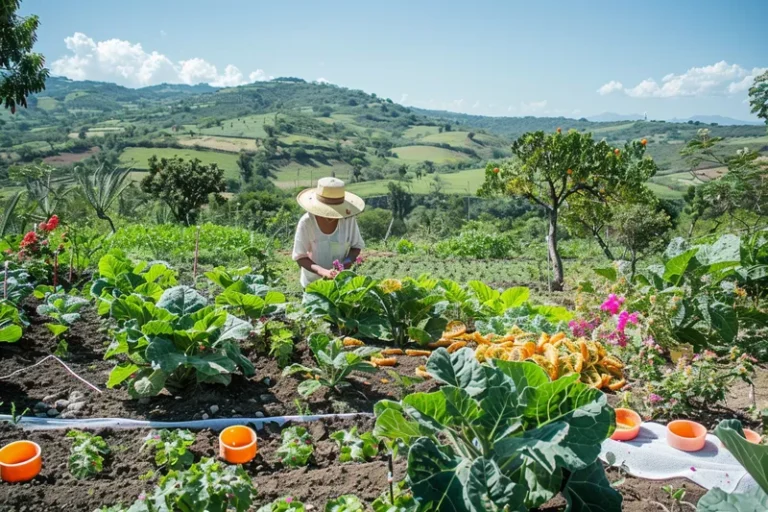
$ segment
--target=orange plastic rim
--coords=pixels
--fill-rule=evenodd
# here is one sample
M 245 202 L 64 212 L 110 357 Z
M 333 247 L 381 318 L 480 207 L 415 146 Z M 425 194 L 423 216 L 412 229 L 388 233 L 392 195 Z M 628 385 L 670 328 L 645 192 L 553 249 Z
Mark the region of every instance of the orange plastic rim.
M 687 420 L 676 420 L 671 422 L 667 426 L 667 443 L 672 447 L 679 450 L 692 452 L 700 450 L 705 446 L 707 430 L 702 424 Z
M 42 466 L 41 447 L 37 444 L 30 441 L 17 441 L 9 444 L 0 449 L 0 479 L 6 482 L 23 482 L 28 481 L 34 478 L 40 473 Z
M 749 429 L 742 429 L 745 435 L 745 439 L 749 442 L 755 444 L 760 444 L 762 440 L 761 435 L 754 431 Z M 725 446 L 721 441 L 720 446 L 725 447 Z
M 611 436 L 611 440 L 624 441 L 628 441 L 634 439 L 638 435 L 642 421 L 638 413 L 630 409 L 622 408 L 615 409 L 616 422 L 617 428 Z
M 258 451 L 256 432 L 247 426 L 233 426 L 225 429 L 219 434 L 220 457 L 226 461 L 233 464 L 243 464 L 251 461 L 256 455 Z

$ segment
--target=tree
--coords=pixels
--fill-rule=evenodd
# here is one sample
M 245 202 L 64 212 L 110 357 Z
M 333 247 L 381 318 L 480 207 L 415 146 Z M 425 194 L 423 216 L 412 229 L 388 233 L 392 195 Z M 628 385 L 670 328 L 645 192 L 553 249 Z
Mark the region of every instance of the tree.
M 102 162 L 94 173 L 84 167 L 75 168 L 74 175 L 80 186 L 87 202 L 94 210 L 98 218 L 108 222 L 113 233 L 117 232 L 115 226 L 107 213 L 112 205 L 122 194 L 130 184 L 128 180 L 130 173 L 130 168 L 115 168 Z
M 388 187 L 388 203 L 389 207 L 392 212 L 392 218 L 386 235 L 385 240 L 389 237 L 394 223 L 404 224 L 405 217 L 409 214 L 413 207 L 413 196 L 398 184 L 394 182 L 389 182 Z
M 618 191 L 643 190 L 645 182 L 656 173 L 656 166 L 652 159 L 644 156 L 646 146 L 641 142 L 628 142 L 623 149 L 613 148 L 605 141 L 594 141 L 590 133 L 583 134 L 573 129 L 565 135 L 559 131 L 548 135 L 541 131 L 524 134 L 512 144 L 512 151 L 516 158 L 498 167 L 491 163 L 486 168 L 485 181 L 479 192 L 481 195 L 504 194 L 514 196 L 522 196 L 545 209 L 549 225 L 547 243 L 553 269 L 552 290 L 562 290 L 564 282 L 563 267 L 558 247 L 558 223 L 561 210 L 567 206 L 569 200 L 585 197 L 608 202 L 619 196 Z
M 266 155 L 259 153 L 253 161 L 253 168 L 256 175 L 263 179 L 276 178 L 276 177 L 272 170 L 272 166 L 269 159 Z
M 86 139 L 87 137 L 87 129 L 84 127 L 80 129 L 78 133 L 78 138 L 82 140 Z
M 753 86 L 749 89 L 749 93 L 751 112 L 756 114 L 760 118 L 764 119 L 767 125 L 768 123 L 768 70 L 766 72 L 755 78 Z
M 398 175 L 400 180 L 404 180 L 406 176 L 408 171 L 408 165 L 406 164 L 401 164 L 398 168 Z
M 20 0 L 0 0 L 0 101 L 4 102 L 5 108 L 10 108 L 12 113 L 15 113 L 17 104 L 27 108 L 27 95 L 45 90 L 45 82 L 49 75 L 48 71 L 44 66 L 44 57 L 40 54 L 32 52 L 36 37 L 39 20 L 37 16 L 20 17 L 16 13 L 20 6 Z
M 164 202 L 169 208 L 177 221 L 190 225 L 196 221 L 200 208 L 209 203 L 209 195 L 213 194 L 215 200 L 220 201 L 225 199 L 219 194 L 226 190 L 223 170 L 214 163 L 203 165 L 198 158 L 187 162 L 178 157 L 159 159 L 154 156 L 149 159 L 148 175 L 141 181 L 141 189 Z
M 617 240 L 628 252 L 631 269 L 631 276 L 634 277 L 637 262 L 644 254 L 666 247 L 668 240 L 668 235 L 671 225 L 669 216 L 664 211 L 655 211 L 651 205 L 636 204 L 618 208 L 613 225 Z
M 238 156 L 237 165 L 240 171 L 240 176 L 242 183 L 248 183 L 252 180 L 253 174 L 253 155 L 245 151 L 241 151 Z

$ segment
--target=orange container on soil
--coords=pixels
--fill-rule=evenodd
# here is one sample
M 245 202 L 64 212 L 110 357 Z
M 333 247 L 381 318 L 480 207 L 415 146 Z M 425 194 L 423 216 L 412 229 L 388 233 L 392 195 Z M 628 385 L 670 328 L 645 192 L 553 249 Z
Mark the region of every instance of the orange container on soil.
M 616 423 L 616 429 L 611 436 L 611 440 L 624 441 L 628 441 L 634 439 L 638 435 L 642 421 L 638 413 L 630 409 L 622 408 L 615 409 Z
M 9 444 L 0 449 L 0 480 L 7 482 L 23 482 L 31 480 L 40 473 L 42 465 L 41 449 L 39 445 L 30 441 L 17 441 Z
M 258 450 L 257 441 L 257 437 L 255 431 L 248 427 L 239 425 L 225 428 L 219 436 L 220 450 L 220 457 L 226 461 L 233 464 L 243 464 L 251 461 L 256 455 Z
M 687 420 L 676 420 L 671 422 L 667 426 L 667 441 L 670 446 L 679 450 L 691 452 L 700 450 L 705 446 L 707 430 L 702 424 Z
M 760 434 L 752 430 L 748 429 L 742 429 L 745 435 L 745 439 L 749 442 L 755 444 L 760 444 L 762 439 Z M 725 446 L 721 441 L 720 446 L 725 447 Z

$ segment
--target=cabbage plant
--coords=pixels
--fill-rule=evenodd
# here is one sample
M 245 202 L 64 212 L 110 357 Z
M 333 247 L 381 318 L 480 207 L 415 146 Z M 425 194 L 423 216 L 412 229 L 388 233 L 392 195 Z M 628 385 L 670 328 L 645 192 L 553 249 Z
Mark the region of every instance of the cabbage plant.
M 427 363 L 427 371 L 443 386 L 435 392 L 410 394 L 400 402 L 382 401 L 377 404 L 374 435 L 407 447 L 407 482 L 420 506 L 439 511 L 462 512 L 485 512 L 493 510 L 523 511 L 538 507 L 562 491 L 569 511 L 621 511 L 622 496 L 610 486 L 598 457 L 602 443 L 615 429 L 615 415 L 604 394 L 579 382 L 577 374 L 551 381 L 543 370 L 533 363 L 495 361 L 490 367 L 478 363 L 470 349 L 462 349 L 452 354 L 441 348 L 434 352 Z

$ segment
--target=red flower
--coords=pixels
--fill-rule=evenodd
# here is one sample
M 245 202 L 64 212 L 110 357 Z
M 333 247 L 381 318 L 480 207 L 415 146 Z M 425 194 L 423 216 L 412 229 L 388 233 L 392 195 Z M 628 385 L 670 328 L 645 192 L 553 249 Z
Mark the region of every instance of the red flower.
M 29 231 L 24 237 L 21 243 L 20 242 L 20 247 L 24 248 L 25 247 L 36 244 L 38 241 L 37 234 L 33 231 Z
M 59 219 L 57 215 L 52 215 L 47 223 L 40 223 L 40 229 L 44 231 L 48 232 L 52 231 L 56 229 L 59 223 Z

